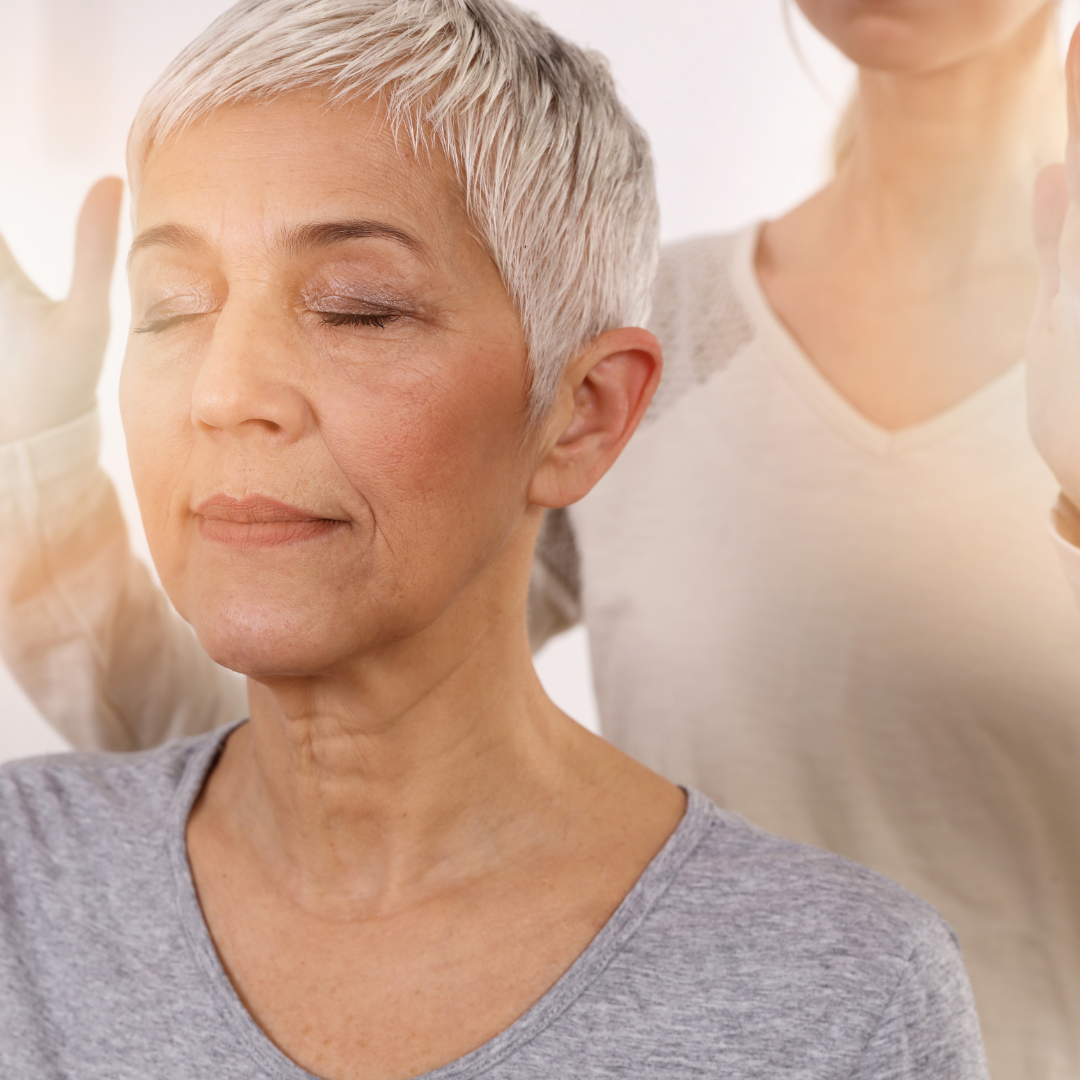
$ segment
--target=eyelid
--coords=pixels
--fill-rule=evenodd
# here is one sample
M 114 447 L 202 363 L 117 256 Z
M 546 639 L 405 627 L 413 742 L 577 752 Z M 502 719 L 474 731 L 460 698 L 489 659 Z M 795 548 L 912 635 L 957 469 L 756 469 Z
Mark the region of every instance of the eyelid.
M 186 291 L 164 295 L 153 302 L 140 307 L 137 324 L 134 311 L 132 330 L 136 333 L 158 333 L 175 326 L 215 312 L 221 307 L 218 297 L 208 290 Z
M 219 304 L 219 298 L 211 291 L 186 289 L 178 292 L 159 293 L 151 302 L 139 305 L 144 320 L 157 319 L 181 315 L 203 314 L 215 310 Z
M 363 310 L 392 314 L 405 314 L 408 310 L 408 306 L 390 298 L 370 295 L 343 295 L 339 293 L 313 295 L 309 294 L 302 298 L 310 310 L 325 313 L 351 314 Z

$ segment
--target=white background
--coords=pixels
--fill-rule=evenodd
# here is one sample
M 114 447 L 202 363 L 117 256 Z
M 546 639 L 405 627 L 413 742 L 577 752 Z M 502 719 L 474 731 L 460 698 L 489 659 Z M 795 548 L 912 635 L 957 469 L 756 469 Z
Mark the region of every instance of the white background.
M 730 229 L 756 218 L 775 215 L 810 192 L 827 175 L 830 138 L 852 82 L 847 63 L 805 26 L 790 3 L 791 34 L 785 26 L 784 0 L 538 0 L 527 4 L 559 31 L 608 55 L 626 101 L 652 137 L 656 157 L 665 240 Z M 224 0 L 188 0 L 174 5 L 157 0 L 0 0 L 0 229 L 30 275 L 54 297 L 64 294 L 70 269 L 73 224 L 83 192 L 100 174 L 123 174 L 123 149 L 127 126 L 143 93 L 168 61 L 229 4 Z M 146 551 L 131 489 L 116 403 L 117 381 L 128 314 L 123 276 L 118 273 L 114 291 L 114 332 L 100 394 L 105 426 L 104 463 L 118 485 L 137 550 Z M 580 629 L 550 644 L 537 660 L 540 673 L 556 702 L 581 721 L 595 725 L 585 634 Z M 64 747 L 0 665 L 0 760 Z

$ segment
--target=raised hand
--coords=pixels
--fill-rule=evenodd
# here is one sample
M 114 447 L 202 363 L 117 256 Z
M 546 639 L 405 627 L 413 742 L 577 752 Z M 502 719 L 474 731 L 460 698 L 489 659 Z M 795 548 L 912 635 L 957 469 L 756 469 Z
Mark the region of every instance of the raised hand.
M 122 182 L 114 177 L 98 181 L 87 195 L 77 224 L 75 266 L 68 298 L 57 303 L 44 296 L 21 269 L 0 237 L 0 443 L 25 438 L 83 415 L 92 406 L 109 331 L 109 289 L 115 256 Z

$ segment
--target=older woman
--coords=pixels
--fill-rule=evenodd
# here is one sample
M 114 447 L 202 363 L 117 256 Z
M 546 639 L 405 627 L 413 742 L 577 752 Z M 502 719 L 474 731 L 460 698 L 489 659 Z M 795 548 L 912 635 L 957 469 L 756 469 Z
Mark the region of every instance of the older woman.
M 121 397 L 140 505 L 164 587 L 211 657 L 248 677 L 251 721 L 139 756 L 61 758 L 7 767 L 0 780 L 0 1063 L 4 1076 L 285 1078 L 727 1076 L 979 1078 L 984 1072 L 973 1008 L 955 944 L 938 916 L 893 885 L 835 857 L 772 838 L 656 776 L 565 718 L 542 694 L 529 660 L 524 603 L 541 513 L 582 496 L 618 455 L 652 396 L 661 368 L 656 339 L 638 328 L 647 298 L 656 226 L 647 149 L 598 62 L 498 0 L 268 0 L 233 8 L 177 60 L 144 102 L 130 144 L 137 227 L 130 259 L 134 318 Z

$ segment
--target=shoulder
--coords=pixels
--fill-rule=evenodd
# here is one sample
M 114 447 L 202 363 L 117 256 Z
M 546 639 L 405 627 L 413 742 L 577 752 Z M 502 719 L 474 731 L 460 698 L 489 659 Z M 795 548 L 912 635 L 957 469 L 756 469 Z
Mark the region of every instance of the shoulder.
M 870 1037 L 905 996 L 937 999 L 945 1012 L 968 1024 L 974 1013 L 956 936 L 930 905 L 875 872 L 828 852 L 773 836 L 712 805 L 704 796 L 694 794 L 690 809 L 698 818 L 698 840 L 641 929 L 640 947 L 658 964 L 675 967 L 693 981 L 699 1000 L 723 1002 L 734 990 L 740 1000 L 760 1006 L 762 1017 L 803 1017 L 811 1029 L 828 1017 Z
M 704 382 L 755 336 L 750 315 L 739 294 L 735 278 L 757 231 L 756 224 L 731 234 L 700 237 L 669 245 L 662 250 L 654 286 L 650 326 L 664 348 L 665 368 L 661 386 L 650 410 L 651 418 L 666 411 L 688 390 Z
M 702 796 L 696 796 L 699 812 L 706 820 L 701 840 L 679 874 L 680 888 L 674 902 L 701 907 L 711 913 L 724 910 L 728 925 L 742 925 L 783 945 L 788 955 L 832 953 L 879 957 L 882 963 L 903 966 L 920 945 L 932 940 L 951 950 L 956 948 L 955 937 L 936 910 L 900 886 L 873 871 L 830 852 L 769 834 L 732 813 L 720 810 Z
M 159 831 L 167 819 L 179 791 L 200 759 L 210 760 L 221 740 L 221 731 L 138 753 L 70 753 L 10 763 L 0 768 L 0 861 L 6 862 L 12 852 L 33 849 L 53 858 L 66 855 L 77 856 L 117 841 L 122 837 L 130 839 Z
M 985 1075 L 974 1004 L 955 937 L 934 909 L 885 878 L 833 854 L 773 836 L 715 807 L 700 795 L 690 796 L 695 842 L 632 938 L 614 977 L 628 985 L 662 982 L 668 989 L 664 1008 L 677 1013 L 686 1028 L 722 1034 L 731 1060 L 745 1062 L 748 1076 L 766 1048 L 781 1076 L 797 1061 L 808 1075 L 842 1075 L 861 1078 L 933 1076 L 948 1080 L 968 1080 Z M 911 1068 L 915 1059 L 931 1064 L 926 1071 Z

